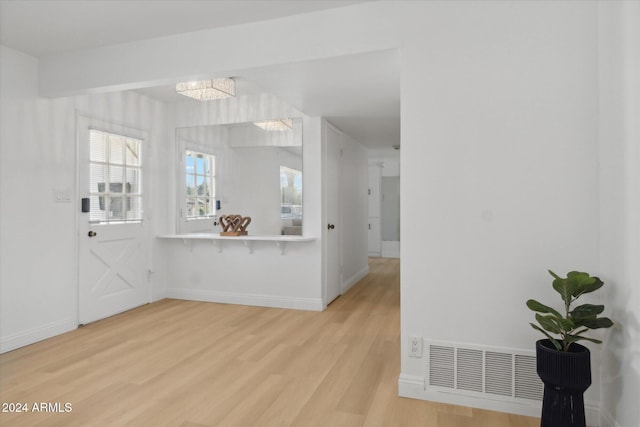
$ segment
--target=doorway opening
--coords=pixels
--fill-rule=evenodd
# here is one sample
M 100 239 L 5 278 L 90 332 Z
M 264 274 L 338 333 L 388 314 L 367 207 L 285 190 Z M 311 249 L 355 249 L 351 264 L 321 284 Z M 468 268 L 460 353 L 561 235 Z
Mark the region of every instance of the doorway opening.
M 400 158 L 396 152 L 382 156 L 369 158 L 369 230 L 368 253 L 370 257 L 400 258 Z

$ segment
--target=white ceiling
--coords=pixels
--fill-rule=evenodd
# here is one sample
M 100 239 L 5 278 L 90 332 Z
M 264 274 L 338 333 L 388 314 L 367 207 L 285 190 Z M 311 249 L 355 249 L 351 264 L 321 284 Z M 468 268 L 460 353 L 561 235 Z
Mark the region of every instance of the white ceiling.
M 66 52 L 225 26 L 242 24 L 351 5 L 361 1 L 311 1 L 176 0 L 0 0 L 0 42 L 4 45 L 38 57 L 58 54 Z M 237 71 L 238 91 L 272 93 L 308 115 L 325 117 L 339 128 L 370 148 L 387 148 L 400 143 L 400 85 L 398 56 L 395 50 Z M 144 94 L 168 102 L 186 102 L 175 94 L 173 85 L 139 90 Z M 196 102 L 185 98 L 187 102 Z

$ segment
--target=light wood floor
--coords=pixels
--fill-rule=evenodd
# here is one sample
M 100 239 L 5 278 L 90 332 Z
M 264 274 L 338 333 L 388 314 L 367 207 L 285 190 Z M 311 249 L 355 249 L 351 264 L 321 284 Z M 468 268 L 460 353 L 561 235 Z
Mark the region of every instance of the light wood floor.
M 187 427 L 210 426 L 329 426 L 538 427 L 538 419 L 396 397 L 399 372 L 399 260 L 374 258 L 370 260 L 371 273 L 322 313 L 172 300 L 164 300 L 84 327 L 77 330 L 0 356 L 0 390 L 2 402 L 27 402 L 30 408 L 35 402 L 71 403 L 73 411 L 66 413 L 0 413 L 0 426 L 174 426 Z

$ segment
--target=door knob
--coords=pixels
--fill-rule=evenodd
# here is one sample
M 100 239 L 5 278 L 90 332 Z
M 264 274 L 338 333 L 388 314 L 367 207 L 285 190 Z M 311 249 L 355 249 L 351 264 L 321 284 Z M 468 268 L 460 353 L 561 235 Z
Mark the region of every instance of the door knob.
M 329 230 L 333 230 L 335 227 L 335 225 L 333 224 L 328 224 L 328 228 Z
M 96 236 L 97 234 L 97 233 L 93 231 L 89 231 L 88 233 L 88 237 L 90 237 L 91 238 Z

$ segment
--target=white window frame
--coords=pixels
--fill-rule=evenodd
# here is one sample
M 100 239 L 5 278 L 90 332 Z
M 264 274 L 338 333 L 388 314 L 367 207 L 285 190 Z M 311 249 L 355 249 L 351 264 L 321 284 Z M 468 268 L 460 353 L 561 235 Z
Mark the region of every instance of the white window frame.
M 183 205 L 185 218 L 188 221 L 215 218 L 216 183 L 215 166 L 216 156 L 212 154 L 206 153 L 199 151 L 186 149 L 184 153 L 185 161 L 185 178 L 188 183 L 189 177 L 193 177 L 194 188 L 196 187 L 200 177 L 210 190 L 210 195 L 189 194 L 189 185 L 187 184 L 184 203 L 187 205 Z M 198 199 L 209 197 L 208 206 L 209 213 L 203 214 L 189 214 L 189 200 L 193 201 L 194 209 L 198 209 L 195 204 L 198 204 Z M 205 158 L 212 167 L 207 171 L 206 169 L 200 174 L 195 163 L 193 166 L 194 170 L 191 172 L 188 168 L 188 158 Z
M 89 140 L 84 143 L 90 144 L 92 133 L 98 133 L 125 139 L 126 140 L 135 140 L 138 145 L 138 161 L 136 165 L 126 163 L 126 154 L 123 153 L 122 163 L 113 163 L 109 157 L 111 151 L 110 149 L 105 160 L 101 161 L 91 159 L 91 148 L 89 148 L 89 171 L 91 171 L 91 165 L 103 166 L 106 167 L 106 180 L 104 186 L 109 185 L 103 191 L 90 189 L 89 195 L 91 199 L 99 198 L 102 206 L 101 210 L 109 210 L 112 201 L 114 197 L 111 190 L 110 173 L 110 168 L 115 167 L 122 168 L 124 174 L 128 170 L 137 171 L 138 182 L 137 183 L 137 191 L 127 191 L 124 182 L 119 182 L 122 186 L 121 192 L 117 193 L 125 205 L 135 198 L 139 201 L 140 216 L 136 218 L 109 218 L 98 220 L 88 221 L 93 224 L 102 224 L 100 225 L 131 223 L 142 223 L 144 215 L 144 175 L 143 177 L 144 167 L 143 155 L 144 149 L 144 142 L 143 138 L 130 136 L 122 133 L 93 128 L 89 128 Z M 126 179 L 123 175 L 122 179 Z
M 218 169 L 218 157 L 212 148 L 184 140 L 177 143 L 177 153 L 176 178 L 177 186 L 176 198 L 177 233 L 183 233 L 206 232 L 214 232 L 218 231 L 214 224 L 217 218 L 216 203 L 219 183 L 216 177 Z M 188 216 L 187 209 L 187 173 L 186 168 L 187 152 L 193 152 L 213 157 L 213 169 L 212 177 L 214 182 L 213 186 L 212 203 L 212 213 L 204 216 Z

